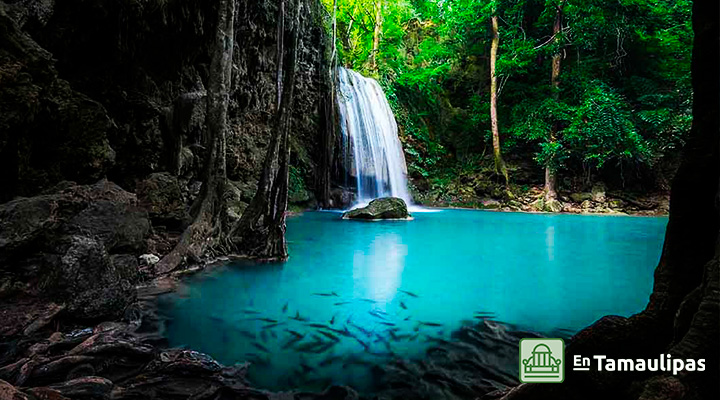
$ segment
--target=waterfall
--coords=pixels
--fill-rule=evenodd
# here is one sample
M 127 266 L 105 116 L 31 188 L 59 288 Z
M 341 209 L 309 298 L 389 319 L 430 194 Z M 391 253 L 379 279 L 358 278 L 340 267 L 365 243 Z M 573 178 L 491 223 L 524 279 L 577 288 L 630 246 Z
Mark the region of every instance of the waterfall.
M 353 181 L 357 190 L 357 204 L 366 203 L 375 198 L 391 196 L 401 198 L 410 206 L 411 201 L 407 187 L 407 169 L 395 119 L 384 93 L 379 84 L 373 79 L 364 77 L 357 72 L 340 67 L 338 73 L 339 78 L 338 103 L 343 149 L 343 163 L 346 173 Z

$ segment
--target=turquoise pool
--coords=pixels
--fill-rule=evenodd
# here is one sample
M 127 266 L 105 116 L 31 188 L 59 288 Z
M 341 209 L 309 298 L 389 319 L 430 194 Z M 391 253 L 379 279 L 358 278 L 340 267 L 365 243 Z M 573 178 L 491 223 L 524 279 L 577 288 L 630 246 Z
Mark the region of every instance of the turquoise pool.
M 234 263 L 187 279 L 178 292 L 159 298 L 159 309 L 167 319 L 166 336 L 172 346 L 184 346 L 207 353 L 226 364 L 250 361 L 249 377 L 255 385 L 276 390 L 300 386 L 311 390 L 331 382 L 371 388 L 373 366 L 393 358 L 420 358 L 435 337 L 451 340 L 451 332 L 470 321 L 486 318 L 545 335 L 571 334 L 607 314 L 629 316 L 644 309 L 652 288 L 653 272 L 660 256 L 667 218 L 509 213 L 460 210 L 414 213 L 415 221 L 360 222 L 340 220 L 340 214 L 331 212 L 310 212 L 288 219 L 289 262 L 276 264 Z

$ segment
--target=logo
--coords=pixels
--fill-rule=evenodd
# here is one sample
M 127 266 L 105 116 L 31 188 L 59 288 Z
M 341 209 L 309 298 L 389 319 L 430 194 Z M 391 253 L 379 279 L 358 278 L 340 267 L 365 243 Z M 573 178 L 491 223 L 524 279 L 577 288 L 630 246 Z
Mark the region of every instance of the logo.
M 520 371 L 519 378 L 522 383 L 559 383 L 564 381 L 565 375 L 564 343 L 562 339 L 554 339 L 543 338 L 541 339 L 522 339 L 520 342 Z

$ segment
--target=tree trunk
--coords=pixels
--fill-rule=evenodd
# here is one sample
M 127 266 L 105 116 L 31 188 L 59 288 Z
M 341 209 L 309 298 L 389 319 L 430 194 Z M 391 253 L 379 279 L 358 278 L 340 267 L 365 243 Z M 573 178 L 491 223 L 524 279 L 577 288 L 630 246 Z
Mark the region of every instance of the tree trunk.
M 495 166 L 495 171 L 504 177 L 505 185 L 507 189 L 509 181 L 507 169 L 501 155 L 497 110 L 497 84 L 496 67 L 497 52 L 499 43 L 498 22 L 498 17 L 493 15 L 492 20 L 492 30 L 493 36 L 491 44 L 490 63 L 490 78 L 491 82 L 490 97 L 490 105 L 491 125 L 493 140 L 493 147 Z
M 205 159 L 201 192 L 190 210 L 194 218 L 192 224 L 183 232 L 178 243 L 172 251 L 162 258 L 156 267 L 158 273 L 167 273 L 186 261 L 197 262 L 207 248 L 215 243 L 223 231 L 222 222 L 217 216 L 222 207 L 222 195 L 226 182 L 226 169 L 225 154 L 228 104 L 229 100 L 229 88 L 231 84 L 232 63 L 234 42 L 234 30 L 235 0 L 221 0 L 218 6 L 218 24 L 216 30 L 215 43 L 212 51 L 207 96 L 207 114 L 206 123 L 208 152 Z
M 377 55 L 379 51 L 380 36 L 382 31 L 382 0 L 378 0 L 375 5 L 375 19 L 373 37 L 373 41 L 372 50 L 370 56 L 370 65 L 371 69 L 376 70 L 377 68 Z
M 545 204 L 556 201 L 556 167 L 551 160 L 545 167 L 545 181 L 544 194 Z M 559 81 L 559 77 L 561 66 L 561 52 L 557 51 L 552 59 L 551 86 L 552 95 L 555 100 L 558 100 Z M 563 3 L 561 2 L 557 7 L 556 16 L 553 29 L 554 41 L 557 42 L 562 28 L 562 12 Z M 553 144 L 556 140 L 558 127 L 554 122 L 551 128 L 549 141 Z
M 283 69 L 283 82 L 278 85 L 279 99 L 274 131 L 265 158 L 261 175 L 255 196 L 230 234 L 230 238 L 235 248 L 240 249 L 244 254 L 268 260 L 285 260 L 288 256 L 285 238 L 285 214 L 288 202 L 289 159 L 290 153 L 289 138 L 299 39 L 301 28 L 300 8 L 303 4 L 301 0 L 297 0 L 293 8 L 293 18 L 289 48 L 278 50 L 278 69 Z M 284 24 L 282 14 L 279 18 L 279 24 Z M 279 45 L 284 41 L 278 40 Z
M 337 120 L 336 122 L 336 87 L 337 49 L 336 45 L 337 35 L 337 0 L 333 0 L 333 6 L 331 48 L 330 59 L 326 60 L 329 66 L 327 75 L 324 78 L 327 82 L 326 90 L 322 105 L 324 114 L 323 123 L 321 127 L 323 133 L 322 140 L 323 151 L 321 157 L 321 170 L 318 177 L 317 196 L 321 208 L 328 208 L 332 207 L 330 196 L 331 170 L 333 166 L 333 158 L 335 145 Z

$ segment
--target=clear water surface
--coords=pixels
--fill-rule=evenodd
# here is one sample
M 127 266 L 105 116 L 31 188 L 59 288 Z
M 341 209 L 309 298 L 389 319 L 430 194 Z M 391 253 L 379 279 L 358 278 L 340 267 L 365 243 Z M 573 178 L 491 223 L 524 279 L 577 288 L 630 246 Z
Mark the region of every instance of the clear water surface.
M 607 314 L 629 316 L 645 308 L 652 286 L 653 271 L 659 260 L 667 218 L 610 216 L 557 215 L 450 210 L 428 213 L 414 213 L 415 221 L 362 222 L 340 220 L 340 213 L 310 212 L 288 219 L 289 262 L 276 264 L 236 263 L 189 278 L 177 292 L 159 298 L 159 308 L 168 319 L 165 333 L 172 346 L 184 346 L 207 353 L 227 365 L 250 360 L 249 376 L 255 385 L 275 390 L 297 387 L 316 388 L 332 382 L 368 388 L 373 365 L 395 357 L 420 357 L 431 343 L 425 339 L 435 336 L 449 338 L 452 331 L 473 318 L 490 318 L 538 333 L 575 332 Z

